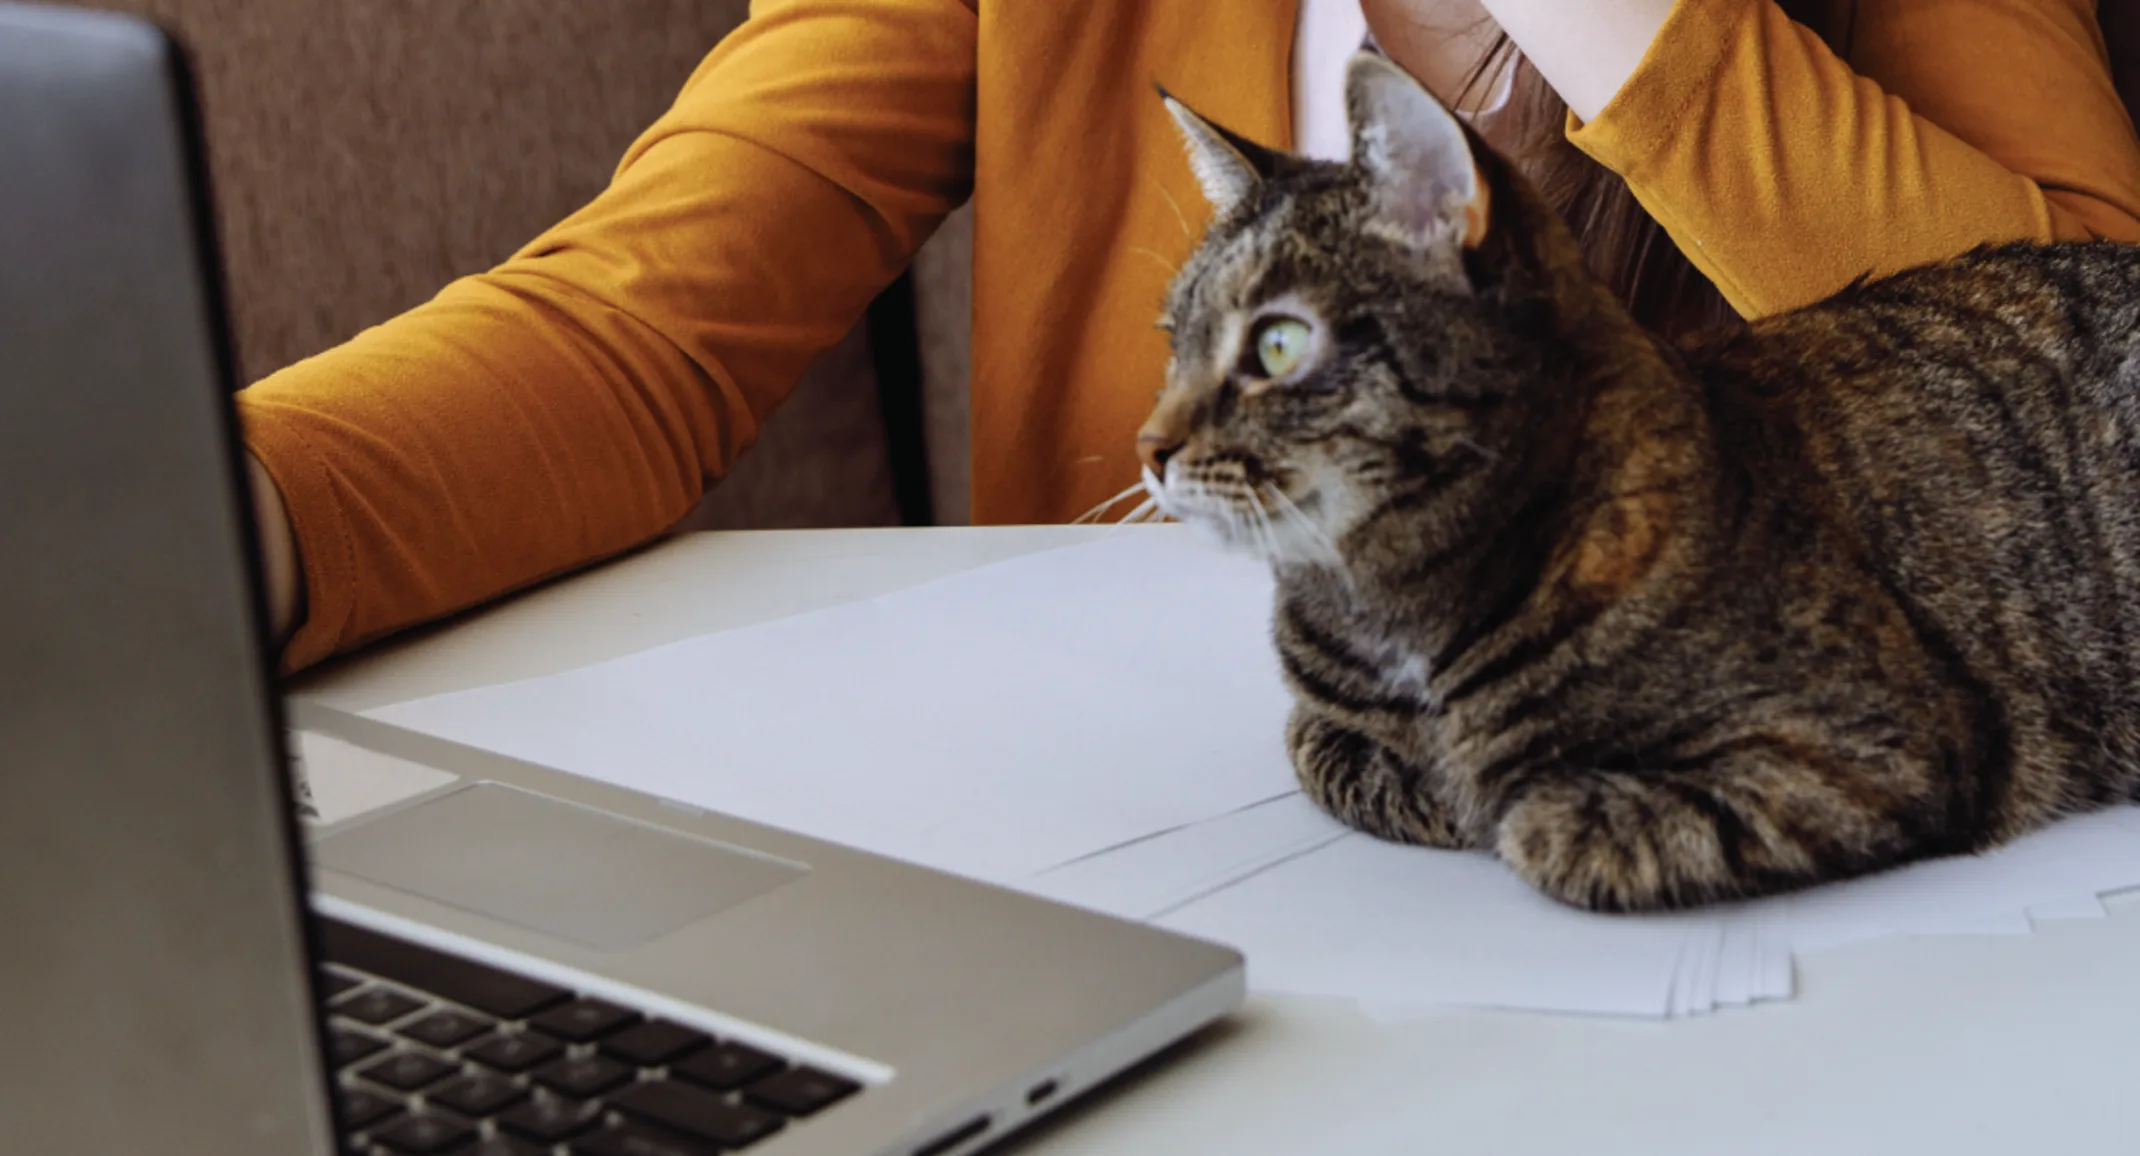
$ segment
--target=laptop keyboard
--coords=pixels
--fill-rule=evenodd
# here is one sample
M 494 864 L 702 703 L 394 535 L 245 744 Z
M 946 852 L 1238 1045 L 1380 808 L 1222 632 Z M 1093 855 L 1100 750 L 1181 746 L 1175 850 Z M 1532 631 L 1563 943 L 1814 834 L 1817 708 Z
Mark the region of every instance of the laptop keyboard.
M 749 1147 L 860 1090 L 858 1083 L 737 1041 L 727 1040 L 559 987 L 322 917 L 329 1046 L 344 1130 L 343 1150 L 356 1156 L 705 1156 Z

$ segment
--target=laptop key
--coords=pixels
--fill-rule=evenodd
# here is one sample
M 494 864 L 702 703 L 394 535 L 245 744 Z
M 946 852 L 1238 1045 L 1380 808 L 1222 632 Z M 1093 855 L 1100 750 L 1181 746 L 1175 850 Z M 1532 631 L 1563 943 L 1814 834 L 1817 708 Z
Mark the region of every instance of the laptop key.
M 387 1048 L 388 1041 L 364 1032 L 339 1025 L 329 1027 L 329 1052 L 332 1063 L 336 1068 L 345 1067 Z
M 574 1043 L 584 1043 L 641 1020 L 639 1013 L 596 999 L 580 998 L 547 1010 L 528 1019 L 529 1025 Z
M 475 1129 L 467 1123 L 443 1115 L 427 1114 L 406 1116 L 390 1125 L 371 1132 L 374 1142 L 400 1153 L 406 1153 L 412 1156 L 430 1156 L 455 1150 L 476 1137 Z
M 633 1068 L 607 1056 L 591 1055 L 560 1059 L 534 1071 L 529 1078 L 535 1082 L 562 1094 L 586 1098 L 598 1096 L 632 1080 L 636 1074 Z
M 503 1019 L 520 1019 L 571 997 L 567 990 L 371 931 L 324 916 L 318 920 L 321 946 L 327 959 L 449 1000 Z
M 808 1116 L 856 1091 L 859 1085 L 852 1081 L 806 1066 L 800 1066 L 768 1077 L 748 1086 L 743 1093 L 745 1100 L 757 1106 L 779 1111 L 791 1116 Z
M 329 1007 L 334 1014 L 373 1025 L 379 1025 L 402 1017 L 424 1006 L 422 1001 L 391 989 L 373 986 L 346 996 L 331 1003 Z
M 714 1156 L 721 1151 L 719 1146 L 677 1133 L 635 1122 L 627 1122 L 618 1127 L 590 1134 L 574 1142 L 569 1149 L 573 1156 Z
M 456 1069 L 454 1064 L 421 1052 L 403 1051 L 389 1056 L 358 1071 L 358 1076 L 403 1092 L 415 1092 L 435 1082 Z
M 424 1044 L 443 1049 L 461 1044 L 492 1029 L 494 1024 L 485 1018 L 454 1009 L 441 1009 L 395 1028 L 396 1033 Z
M 399 1101 L 363 1088 L 338 1088 L 336 1097 L 340 1110 L 340 1124 L 345 1130 L 360 1131 L 398 1114 L 403 1109 Z
M 547 1095 L 532 1099 L 504 1112 L 496 1117 L 497 1124 L 505 1130 L 542 1144 L 556 1144 L 586 1130 L 596 1122 L 599 1113 L 594 1105 L 553 1095 Z
M 786 1124 L 781 1117 L 751 1107 L 732 1104 L 719 1095 L 676 1083 L 640 1083 L 611 1099 L 611 1106 L 630 1116 L 701 1138 L 726 1148 L 741 1148 L 769 1136 Z
M 670 1069 L 672 1074 L 720 1091 L 731 1090 L 785 1067 L 784 1060 L 741 1043 L 727 1042 L 695 1053 L 671 1064 Z
M 602 1050 L 621 1059 L 645 1067 L 659 1066 L 713 1042 L 709 1035 L 666 1021 L 650 1020 L 619 1031 L 602 1039 L 600 1046 Z
M 539 1033 L 526 1032 L 497 1035 L 462 1050 L 462 1055 L 495 1069 L 516 1074 L 530 1070 L 560 1055 L 564 1049 L 562 1044 Z
M 528 1091 L 507 1077 L 493 1072 L 476 1071 L 426 1094 L 427 1101 L 471 1117 L 486 1117 L 527 1098 Z

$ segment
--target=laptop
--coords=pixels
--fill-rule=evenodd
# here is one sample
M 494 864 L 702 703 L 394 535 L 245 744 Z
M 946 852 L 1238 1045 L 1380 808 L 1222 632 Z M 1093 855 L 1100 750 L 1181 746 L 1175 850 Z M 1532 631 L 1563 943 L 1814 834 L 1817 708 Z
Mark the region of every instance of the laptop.
M 558 1156 L 695 1156 L 716 1152 L 957 1156 L 996 1140 L 1239 1006 L 1244 967 L 1232 950 L 297 703 L 285 718 L 272 681 L 230 393 L 234 389 L 194 117 L 181 54 L 151 25 L 108 15 L 0 3 L 0 977 L 8 998 L 0 1055 L 0 1111 L 10 1152 Z M 288 726 L 373 759 L 435 771 L 436 787 L 325 826 L 299 821 L 285 751 Z

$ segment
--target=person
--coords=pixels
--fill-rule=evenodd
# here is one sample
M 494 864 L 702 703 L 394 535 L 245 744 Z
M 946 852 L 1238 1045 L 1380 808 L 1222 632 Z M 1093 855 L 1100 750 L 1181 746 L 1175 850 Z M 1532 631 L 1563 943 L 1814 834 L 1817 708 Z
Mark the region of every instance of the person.
M 729 467 L 815 355 L 836 342 L 953 207 L 973 198 L 972 516 L 985 523 L 1065 520 L 1135 481 L 1133 441 L 1167 357 L 1152 321 L 1173 268 L 1190 251 L 1204 207 L 1153 82 L 1235 131 L 1280 148 L 1342 139 L 1342 110 L 1332 101 L 1363 23 L 1386 53 L 1477 124 L 1567 210 L 1595 265 L 1647 321 L 1665 328 L 1729 309 L 1752 318 L 1817 300 L 1850 282 L 2006 239 L 2140 238 L 2140 144 L 2113 87 L 2092 0 L 1330 0 L 1228 4 L 1116 0 L 998 6 L 970 0 L 759 0 L 750 19 L 709 54 L 672 107 L 628 151 L 605 192 L 492 271 L 450 284 L 432 302 L 243 390 L 238 398 L 285 670 L 621 551 L 663 532 Z

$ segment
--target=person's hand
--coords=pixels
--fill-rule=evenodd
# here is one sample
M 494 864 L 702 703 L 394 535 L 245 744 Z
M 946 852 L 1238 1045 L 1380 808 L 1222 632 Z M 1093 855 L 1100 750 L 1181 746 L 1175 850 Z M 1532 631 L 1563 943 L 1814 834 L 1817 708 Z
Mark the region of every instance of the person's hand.
M 279 488 L 259 461 L 248 451 L 245 457 L 262 565 L 262 574 L 270 617 L 271 641 L 278 646 L 286 640 L 297 617 L 302 595 L 301 574 L 294 537 Z
M 1673 0 L 1363 0 L 1363 10 L 1379 45 L 1397 63 L 1446 100 L 1455 94 L 1442 90 L 1450 70 L 1448 58 L 1450 38 L 1475 24 L 1481 10 L 1499 25 L 1580 120 L 1594 119 L 1633 73 L 1672 10 Z M 1490 35 L 1470 51 L 1473 61 L 1491 42 Z M 1459 71 L 1453 79 L 1460 86 L 1464 75 Z
M 1479 0 L 1362 0 L 1363 13 L 1380 49 L 1440 100 L 1455 109 L 1474 111 L 1492 101 L 1499 88 L 1499 75 L 1475 75 L 1502 31 Z

